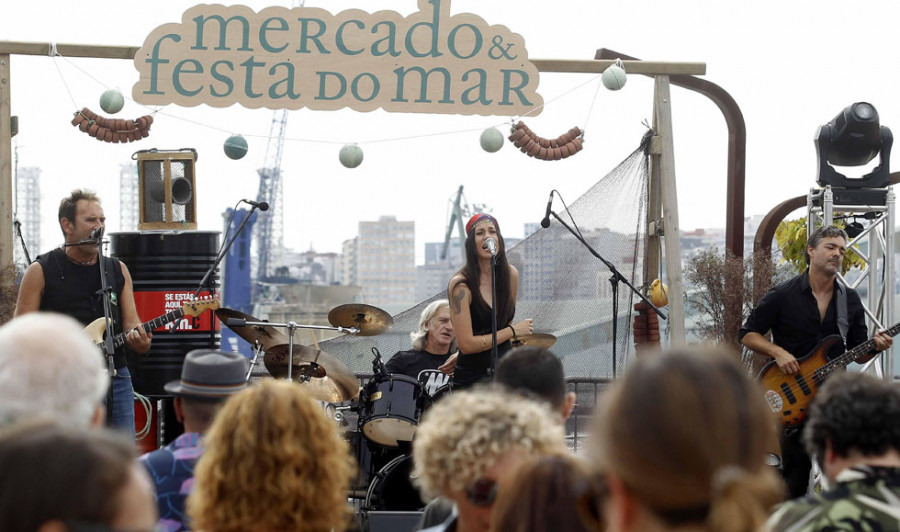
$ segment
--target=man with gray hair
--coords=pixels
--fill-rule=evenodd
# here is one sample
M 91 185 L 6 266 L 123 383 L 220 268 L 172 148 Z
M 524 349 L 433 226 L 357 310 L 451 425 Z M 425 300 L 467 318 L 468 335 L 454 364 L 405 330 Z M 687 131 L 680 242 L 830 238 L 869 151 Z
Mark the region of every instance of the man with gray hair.
M 57 313 L 35 312 L 15 319 L 0 327 L 0 425 L 12 424 L 21 419 L 40 417 L 52 418 L 67 424 L 83 426 L 101 426 L 105 420 L 105 409 L 102 404 L 109 382 L 103 362 L 102 354 L 85 333 L 79 323 L 72 318 Z
M 439 299 L 427 304 L 420 317 L 417 331 L 411 334 L 413 349 L 396 353 L 386 364 L 387 373 L 406 375 L 419 380 L 429 395 L 433 395 L 442 386 L 448 383 L 456 361 L 452 353 L 457 350 L 452 322 L 450 318 L 449 301 L 445 299 Z

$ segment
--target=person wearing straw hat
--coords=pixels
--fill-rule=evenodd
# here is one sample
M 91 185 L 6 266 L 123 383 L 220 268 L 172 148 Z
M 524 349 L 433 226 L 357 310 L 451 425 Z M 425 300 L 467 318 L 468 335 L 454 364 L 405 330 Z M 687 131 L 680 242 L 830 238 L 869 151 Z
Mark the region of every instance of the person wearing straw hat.
M 168 382 L 164 387 L 166 391 L 174 396 L 174 406 L 176 417 L 184 426 L 185 432 L 165 447 L 145 454 L 138 461 L 145 466 L 156 486 L 156 498 L 160 519 L 158 524 L 162 529 L 174 532 L 189 529 L 185 519 L 185 500 L 193 485 L 194 466 L 203 451 L 202 438 L 225 399 L 246 388 L 247 363 L 245 357 L 236 353 L 205 349 L 189 351 L 185 358 L 180 379 Z

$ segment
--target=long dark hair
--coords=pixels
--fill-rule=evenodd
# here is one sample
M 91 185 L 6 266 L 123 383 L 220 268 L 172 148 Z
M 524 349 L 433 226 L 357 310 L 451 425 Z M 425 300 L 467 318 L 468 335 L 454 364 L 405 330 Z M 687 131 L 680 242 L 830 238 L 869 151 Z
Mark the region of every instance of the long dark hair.
M 498 242 L 496 275 L 495 279 L 497 290 L 497 298 L 495 302 L 497 310 L 497 321 L 499 328 L 507 325 L 514 316 L 515 308 L 509 272 L 510 268 L 506 255 L 505 244 L 498 222 L 492 217 L 493 223 L 497 232 Z M 478 226 L 477 222 L 468 232 L 465 244 L 466 262 L 458 273 L 463 276 L 467 285 L 472 293 L 473 301 L 477 301 L 484 305 L 489 307 L 481 294 L 479 287 L 479 280 L 481 271 L 476 248 L 474 234 Z

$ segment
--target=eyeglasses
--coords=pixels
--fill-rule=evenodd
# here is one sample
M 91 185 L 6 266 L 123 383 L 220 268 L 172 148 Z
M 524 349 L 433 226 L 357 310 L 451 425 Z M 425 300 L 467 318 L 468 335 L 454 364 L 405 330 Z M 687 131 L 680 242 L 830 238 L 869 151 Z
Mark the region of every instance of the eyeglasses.
M 167 532 L 164 527 L 157 525 L 150 529 L 116 529 L 106 524 L 82 521 L 66 521 L 65 524 L 68 529 L 72 532 Z
M 480 478 L 465 488 L 465 493 L 468 500 L 474 505 L 482 507 L 487 507 L 492 505 L 496 498 L 498 490 L 498 482 L 492 479 Z

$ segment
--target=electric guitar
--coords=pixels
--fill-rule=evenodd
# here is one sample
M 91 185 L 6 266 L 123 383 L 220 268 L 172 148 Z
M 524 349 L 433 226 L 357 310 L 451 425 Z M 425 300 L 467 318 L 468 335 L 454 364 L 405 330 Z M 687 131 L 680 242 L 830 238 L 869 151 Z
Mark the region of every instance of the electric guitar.
M 800 368 L 799 372 L 789 375 L 783 373 L 774 360 L 770 362 L 760 371 L 758 379 L 765 391 L 765 398 L 771 410 L 779 416 L 780 420 L 785 427 L 796 427 L 807 417 L 809 404 L 826 378 L 836 371 L 845 367 L 863 356 L 871 353 L 875 348 L 874 340 L 870 339 L 829 362 L 827 355 L 835 344 L 842 341 L 840 335 L 832 335 L 825 338 L 811 351 L 805 356 L 798 359 Z M 900 330 L 900 322 L 885 331 L 890 336 L 896 336 Z
M 181 307 L 140 325 L 148 333 L 157 328 L 188 315 L 197 317 L 207 310 L 216 310 L 220 308 L 220 301 L 216 298 L 205 298 L 191 301 L 185 301 Z M 106 342 L 103 338 L 106 332 L 106 318 L 102 317 L 96 319 L 86 326 L 84 330 L 95 344 L 99 346 L 104 353 L 106 350 Z M 116 349 L 123 345 L 128 331 L 114 335 L 113 344 Z

